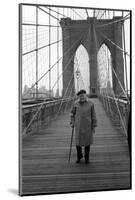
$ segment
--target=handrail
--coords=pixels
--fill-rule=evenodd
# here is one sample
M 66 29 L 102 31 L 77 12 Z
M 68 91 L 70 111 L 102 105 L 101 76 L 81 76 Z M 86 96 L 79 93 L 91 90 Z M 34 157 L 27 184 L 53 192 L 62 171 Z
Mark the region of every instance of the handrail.
M 50 101 L 45 101 L 43 104 L 43 102 L 30 105 L 24 105 L 23 104 L 22 109 L 32 108 L 30 107 L 36 107 L 41 105 L 45 105 L 52 104 L 50 105 L 61 102 L 62 100 L 65 101 L 68 100 L 72 100 L 73 98 L 74 97 L 70 98 L 65 98 L 64 100 L 61 98 L 61 99 Z
M 129 103 L 129 101 L 117 98 L 114 98 L 110 96 L 105 96 L 103 97 L 108 98 L 114 100 L 115 100 L 122 103 L 127 104 Z

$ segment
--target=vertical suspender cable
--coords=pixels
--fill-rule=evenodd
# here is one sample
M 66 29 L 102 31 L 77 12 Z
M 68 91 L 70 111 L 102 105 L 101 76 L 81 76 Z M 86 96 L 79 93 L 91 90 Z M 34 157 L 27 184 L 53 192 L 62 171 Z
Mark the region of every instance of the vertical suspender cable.
M 125 31 L 124 22 L 123 22 L 122 26 L 123 40 L 124 50 L 124 54 L 125 68 L 125 73 L 126 83 L 127 97 L 128 95 L 128 86 L 127 73 L 127 64 L 126 53 L 125 54 L 126 50 L 125 35 Z M 122 14 L 123 16 L 123 11 Z
M 110 19 L 110 11 L 108 9 L 108 19 Z
M 67 18 L 68 16 L 68 7 L 67 9 Z
M 51 23 L 51 17 L 50 13 L 51 15 L 51 11 L 49 8 L 49 98 L 51 95 L 51 69 L 50 71 L 51 65 L 51 45 L 50 47 L 51 39 L 51 25 L 50 27 Z
M 115 17 L 115 11 L 113 11 L 113 17 Z
M 70 17 L 72 20 L 72 11 L 70 7 Z
M 38 6 L 36 6 L 36 98 L 38 98 Z
M 57 80 L 58 78 L 57 87 L 57 94 L 59 98 L 59 78 L 58 80 L 59 74 L 59 61 L 57 64 Z M 57 60 L 59 60 L 59 43 L 57 43 Z M 59 27 L 57 27 L 57 41 L 59 41 Z M 59 8 L 57 8 L 57 17 L 59 20 Z M 59 25 L 59 23 L 57 20 L 57 25 Z
M 19 159 L 19 194 L 23 193 L 22 192 L 22 166 L 21 168 L 22 164 L 22 126 L 23 128 L 22 123 L 22 113 L 21 111 L 22 107 L 21 109 L 22 103 L 22 40 L 23 42 L 22 33 L 22 16 L 23 18 L 22 13 L 22 6 L 20 3 L 19 8 L 19 156 L 20 154 Z
M 93 11 L 93 17 L 95 17 L 95 8 Z

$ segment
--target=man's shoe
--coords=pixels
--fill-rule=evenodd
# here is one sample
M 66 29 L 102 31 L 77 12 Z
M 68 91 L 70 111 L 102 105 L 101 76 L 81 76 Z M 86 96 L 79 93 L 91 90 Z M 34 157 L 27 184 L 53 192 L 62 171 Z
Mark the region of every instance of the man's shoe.
M 83 155 L 80 155 L 82 156 L 78 159 L 77 160 L 76 162 L 77 164 L 81 162 L 80 161 L 83 157 Z
M 80 159 L 76 161 L 77 164 L 80 163 Z
M 80 157 L 81 160 L 83 157 L 83 153 Z
M 89 164 L 89 160 L 85 160 L 85 164 Z

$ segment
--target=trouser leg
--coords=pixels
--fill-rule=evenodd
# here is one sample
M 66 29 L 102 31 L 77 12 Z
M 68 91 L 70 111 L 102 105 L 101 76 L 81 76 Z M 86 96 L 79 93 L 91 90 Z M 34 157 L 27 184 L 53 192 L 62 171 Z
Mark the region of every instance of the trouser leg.
M 86 163 L 89 162 L 89 155 L 90 149 L 90 145 L 86 146 L 85 147 L 85 161 Z
M 76 146 L 77 154 L 77 160 L 80 160 L 82 157 L 82 150 L 81 146 Z

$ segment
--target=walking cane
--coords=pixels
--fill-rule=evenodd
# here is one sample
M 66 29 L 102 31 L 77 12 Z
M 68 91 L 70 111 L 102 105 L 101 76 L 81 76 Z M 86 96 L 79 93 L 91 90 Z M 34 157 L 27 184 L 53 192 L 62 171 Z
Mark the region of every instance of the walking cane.
M 71 151 L 72 147 L 73 135 L 74 131 L 74 127 L 73 125 L 72 130 L 71 138 L 70 147 L 69 156 L 68 163 L 70 163 Z

